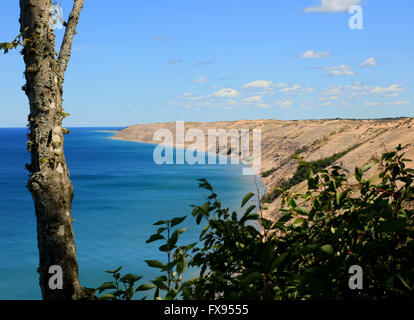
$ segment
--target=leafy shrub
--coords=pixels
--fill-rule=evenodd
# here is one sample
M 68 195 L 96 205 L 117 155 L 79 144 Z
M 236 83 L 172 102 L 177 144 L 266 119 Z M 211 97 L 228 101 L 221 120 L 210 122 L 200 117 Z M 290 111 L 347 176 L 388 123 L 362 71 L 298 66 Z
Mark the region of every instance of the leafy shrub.
M 306 180 L 310 169 L 317 173 L 326 168 L 336 161 L 341 158 L 354 149 L 360 145 L 358 144 L 342 152 L 334 154 L 328 157 L 310 162 L 299 166 L 293 176 L 289 179 L 284 179 L 280 182 L 279 186 L 267 194 L 263 196 L 262 201 L 266 203 L 272 202 L 282 194 L 284 190 L 287 190 L 300 183 Z
M 413 221 L 414 211 L 407 208 L 414 202 L 414 170 L 406 168 L 404 156 L 400 145 L 395 151 L 386 153 L 362 169 L 355 168 L 356 184 L 351 184 L 339 166 L 335 166 L 330 169 L 314 174 L 312 166 L 302 162 L 301 166 L 307 166 L 308 192 L 301 194 L 283 193 L 283 216 L 277 221 L 271 221 L 263 217 L 254 205 L 248 205 L 254 194 L 250 193 L 242 200 L 241 207 L 247 207 L 242 215 L 223 207 L 212 187 L 206 180 L 200 180 L 200 186 L 209 192 L 208 201 L 201 206 L 195 206 L 192 213 L 198 225 L 204 220 L 207 224 L 201 233 L 199 243 L 178 247 L 176 243 L 181 232 L 174 231 L 171 237 L 162 238 L 161 234 L 172 227 L 174 220 L 162 222 L 166 225 L 148 240 L 164 240 L 165 244 L 159 249 L 169 254 L 167 263 L 147 263 L 168 275 L 154 281 L 145 288 L 156 288 L 158 293 L 162 290 L 166 291 L 165 299 L 181 298 L 190 299 L 349 299 L 414 298 L 414 230 Z M 351 265 L 359 265 L 363 271 L 363 290 L 351 290 L 348 285 L 349 277 L 348 271 Z M 200 276 L 182 283 L 177 276 L 188 266 L 194 266 L 200 269 Z M 375 184 L 364 178 L 363 174 L 374 164 L 379 164 L 381 182 Z M 118 299 L 126 296 L 115 292 L 109 298 Z

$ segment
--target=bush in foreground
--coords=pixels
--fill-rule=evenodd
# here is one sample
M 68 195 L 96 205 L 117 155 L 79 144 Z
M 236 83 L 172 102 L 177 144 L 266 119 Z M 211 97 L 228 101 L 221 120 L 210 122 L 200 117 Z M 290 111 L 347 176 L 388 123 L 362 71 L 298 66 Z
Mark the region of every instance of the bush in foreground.
M 197 242 L 186 246 L 177 246 L 179 237 L 185 230 L 177 227 L 186 217 L 156 222 L 158 229 L 146 242 L 163 241 L 160 250 L 166 254 L 166 262 L 147 260 L 149 266 L 160 270 L 162 274 L 150 284 L 134 285 L 141 277 L 128 274 L 121 277 L 119 270 L 109 271 L 114 277 L 114 281 L 108 282 L 96 289 L 97 293 L 110 292 L 100 296 L 101 299 L 131 299 L 136 291 L 154 290 L 154 299 L 253 299 L 257 300 L 278 299 L 353 299 L 414 298 L 414 230 L 413 226 L 414 170 L 406 168 L 401 145 L 393 152 L 384 153 L 379 159 L 375 159 L 363 169 L 355 168 L 356 183 L 352 184 L 338 166 L 314 174 L 310 166 L 307 174 L 308 192 L 300 194 L 283 193 L 283 215 L 277 222 L 262 217 L 260 209 L 253 205 L 247 206 L 254 194 L 250 193 L 242 200 L 241 208 L 247 207 L 242 215 L 223 207 L 212 187 L 206 180 L 200 180 L 200 186 L 209 192 L 208 201 L 201 206 L 195 206 L 192 214 L 198 223 L 207 222 Z M 349 268 L 354 265 L 361 266 L 363 274 L 363 289 L 351 290 Z M 364 178 L 363 174 L 374 165 L 378 165 L 380 182 L 376 184 Z M 200 268 L 200 276 L 186 281 L 182 281 L 182 275 L 189 266 Z M 125 283 L 122 289 L 119 282 Z

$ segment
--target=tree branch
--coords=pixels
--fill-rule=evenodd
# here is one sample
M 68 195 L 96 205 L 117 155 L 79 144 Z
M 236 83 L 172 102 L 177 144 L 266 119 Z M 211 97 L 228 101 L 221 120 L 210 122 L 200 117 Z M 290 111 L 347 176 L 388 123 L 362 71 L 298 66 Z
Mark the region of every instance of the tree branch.
M 61 81 L 63 82 L 65 72 L 71 55 L 71 51 L 73 39 L 76 33 L 76 27 L 77 27 L 80 15 L 84 2 L 84 0 L 74 0 L 74 5 L 70 14 L 66 27 L 65 35 L 64 36 L 57 61 L 58 75 Z

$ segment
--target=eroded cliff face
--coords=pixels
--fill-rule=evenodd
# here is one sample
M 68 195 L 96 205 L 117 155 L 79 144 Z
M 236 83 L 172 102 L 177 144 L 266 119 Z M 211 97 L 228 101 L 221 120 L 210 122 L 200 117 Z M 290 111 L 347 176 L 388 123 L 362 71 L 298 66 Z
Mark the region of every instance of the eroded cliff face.
M 309 120 L 291 121 L 269 120 L 246 120 L 223 122 L 212 122 L 208 123 L 194 122 L 185 123 L 185 130 L 192 128 L 201 130 L 206 134 L 209 129 L 225 129 L 227 132 L 232 129 L 261 129 L 261 169 L 262 179 L 269 191 L 273 190 L 283 179 L 287 179 L 293 176 L 299 161 L 291 156 L 296 154 L 308 161 L 323 159 L 340 152 L 349 151 L 333 163 L 340 166 L 352 177 L 355 166 L 362 167 L 368 163 L 373 156 L 379 155 L 387 150 L 391 151 L 400 143 L 403 147 L 407 158 L 414 160 L 414 118 L 399 118 L 397 119 L 365 120 Z M 176 122 L 170 123 L 144 124 L 132 126 L 118 132 L 113 138 L 117 139 L 153 143 L 159 143 L 153 140 L 154 132 L 161 128 L 170 130 L 174 135 L 176 131 Z M 279 215 L 280 200 L 277 199 L 266 205 L 267 209 L 265 211 L 268 218 L 277 219 Z M 203 149 L 225 155 L 239 156 L 240 150 L 236 148 L 232 150 L 228 148 L 209 148 L 207 142 Z M 374 166 L 365 174 L 372 179 L 378 179 L 378 169 Z M 293 187 L 294 191 L 306 191 L 306 181 Z M 185 147 L 190 147 L 192 142 L 185 142 Z M 414 168 L 414 161 L 407 165 Z

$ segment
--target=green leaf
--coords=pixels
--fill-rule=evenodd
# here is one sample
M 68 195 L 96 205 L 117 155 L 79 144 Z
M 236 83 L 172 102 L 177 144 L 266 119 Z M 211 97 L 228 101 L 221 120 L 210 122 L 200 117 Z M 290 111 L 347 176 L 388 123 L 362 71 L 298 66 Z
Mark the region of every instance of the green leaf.
M 166 224 L 167 222 L 163 220 L 160 220 L 156 222 L 152 225 L 158 226 L 156 225 L 159 225 Z
M 148 265 L 149 266 L 154 268 L 158 268 L 162 269 L 164 268 L 164 264 L 157 260 L 145 260 L 145 261 Z
M 155 285 L 151 284 L 145 284 L 141 285 L 135 290 L 136 292 L 141 291 L 147 291 L 152 289 L 156 287 Z
M 272 271 L 280 265 L 285 259 L 288 255 L 288 253 L 286 252 L 279 255 L 279 256 L 274 259 L 271 265 L 271 271 Z
M 309 215 L 309 210 L 307 208 L 303 207 L 298 207 L 294 210 L 299 214 L 305 215 Z
M 305 220 L 302 218 L 298 218 L 296 219 L 295 219 L 293 223 L 295 226 L 304 222 Z
M 364 172 L 364 173 L 370 169 L 374 164 L 375 163 L 371 163 L 363 167 L 362 172 Z
M 338 190 L 336 190 L 336 204 L 339 205 L 340 205 L 341 201 L 344 197 L 346 193 L 345 192 L 341 192 Z
M 298 208 L 296 207 L 300 207 L 299 206 L 297 202 L 296 199 L 291 198 L 290 200 L 289 198 L 289 206 L 293 209 Z
M 163 239 L 165 239 L 165 237 L 159 234 L 154 234 L 145 242 L 148 243 L 149 243 Z
M 164 282 L 159 280 L 152 280 L 151 282 L 157 287 L 157 291 L 159 289 L 164 290 L 168 290 L 168 288 Z M 159 294 L 155 295 L 158 296 L 158 295 Z
M 241 206 L 242 208 L 254 195 L 255 194 L 251 192 L 249 193 L 244 197 L 242 201 Z
M 111 282 L 106 282 L 99 287 L 97 289 L 99 292 L 100 293 L 106 290 L 111 289 L 116 289 L 116 286 Z
M 174 289 L 171 289 L 167 294 L 164 299 L 167 300 L 173 300 L 176 296 L 178 294 L 178 290 Z
M 403 219 L 391 219 L 393 220 L 388 220 L 381 223 L 378 227 L 378 231 L 388 233 L 398 231 L 404 229 L 407 225 L 406 221 Z
M 128 273 L 128 274 L 125 275 L 121 278 L 120 279 L 121 282 L 126 282 L 135 283 L 135 282 L 140 280 L 142 277 L 143 276 L 139 276 Z
M 181 229 L 177 229 L 177 230 L 173 232 L 175 233 L 179 234 L 178 235 L 183 233 L 188 229 L 186 228 L 179 228 Z
M 249 213 L 257 207 L 255 205 L 251 205 L 246 211 L 244 214 L 245 216 L 249 214 L 251 214 Z
M 176 244 L 177 243 L 179 234 L 176 232 L 174 232 L 170 239 L 169 239 L 167 243 L 168 251 L 171 251 L 174 247 Z
M 98 299 L 101 300 L 116 300 L 116 296 L 112 295 L 114 294 L 107 293 L 109 294 L 105 294 L 99 297 Z
M 161 234 L 163 232 L 168 228 L 165 227 L 160 227 L 159 229 L 158 227 L 157 234 Z
M 199 206 L 200 210 L 204 211 L 204 213 L 208 214 L 210 205 L 210 202 L 208 202 L 204 203 L 200 208 Z
M 173 227 L 181 223 L 185 220 L 187 216 L 183 216 L 185 217 L 177 217 L 172 219 L 171 223 L 171 227 Z
M 110 271 L 104 271 L 107 273 L 114 274 L 121 270 L 122 268 L 122 266 L 120 266 L 120 267 L 114 270 Z
M 355 177 L 358 182 L 361 182 L 363 173 L 361 169 L 357 167 L 355 167 Z
M 261 279 L 263 275 L 259 272 L 253 272 L 243 277 L 240 280 L 245 283 L 252 283 L 257 280 Z
M 195 243 L 189 244 L 191 245 L 184 246 L 185 251 L 186 250 L 189 250 L 193 248 L 197 243 L 196 241 Z
M 321 245 L 321 250 L 327 254 L 331 256 L 332 255 L 334 254 L 334 249 L 332 245 L 330 244 L 326 244 L 322 246 Z
M 410 290 L 412 289 L 410 287 L 403 278 L 399 275 L 398 276 L 399 280 L 403 283 L 402 284 Z

